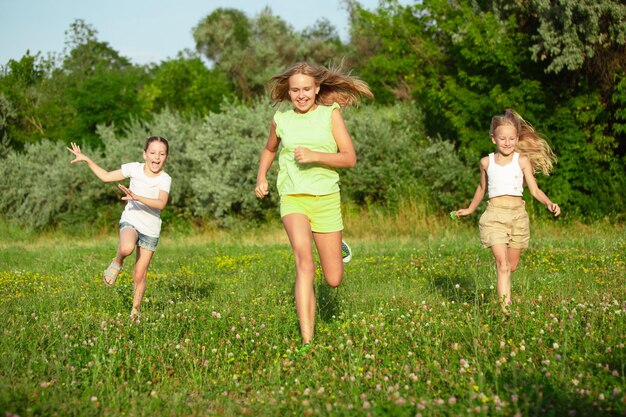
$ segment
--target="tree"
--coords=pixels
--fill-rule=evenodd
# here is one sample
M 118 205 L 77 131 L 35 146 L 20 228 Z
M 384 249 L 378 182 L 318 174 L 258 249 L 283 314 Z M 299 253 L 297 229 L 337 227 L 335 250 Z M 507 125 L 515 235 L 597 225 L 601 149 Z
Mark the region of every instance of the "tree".
M 0 73 L 0 95 L 2 99 L 0 105 L 0 116 L 3 125 L 0 129 L 5 146 L 10 142 L 12 147 L 22 149 L 24 144 L 37 141 L 44 132 L 42 123 L 36 112 L 37 107 L 41 99 L 38 87 L 45 78 L 51 61 L 43 60 L 39 54 L 31 55 L 29 51 L 19 60 L 10 60 Z
M 210 112 L 218 112 L 223 101 L 234 98 L 234 88 L 223 72 L 218 69 L 208 69 L 198 56 L 187 57 L 180 55 L 177 59 L 163 62 L 152 71 L 152 80 L 145 85 L 141 91 L 140 98 L 143 108 L 150 112 L 158 112 L 165 108 L 186 113 L 195 113 L 204 115 Z
M 249 100 L 264 93 L 265 85 L 271 77 L 297 61 L 306 60 L 316 63 L 325 64 L 341 56 L 346 50 L 331 24 L 326 20 L 319 21 L 314 27 L 298 33 L 288 24 L 266 7 L 255 18 L 249 19 L 243 12 L 233 9 L 218 8 L 199 22 L 193 32 L 197 51 L 214 63 L 215 67 L 231 77 L 241 98 Z
M 611 0 L 576 5 L 574 0 L 550 2 L 553 14 L 533 7 L 549 4 L 545 1 L 533 0 L 512 3 L 498 0 L 451 1 L 445 0 L 426 0 L 412 6 L 400 6 L 395 0 L 383 1 L 376 12 L 361 10 L 356 2 L 352 3 L 352 37 L 363 63 L 362 77 L 373 86 L 378 100 L 414 100 L 424 111 L 428 135 L 453 140 L 469 162 L 491 150 L 488 131 L 490 117 L 509 107 L 516 109 L 547 136 L 561 160 L 552 179 L 541 187 L 559 201 L 577 208 L 585 216 L 597 216 L 609 210 L 617 214 L 626 208 L 624 170 L 619 151 L 623 149 L 626 96 L 624 90 L 623 26 L 625 20 L 621 18 L 624 7 Z M 559 36 L 564 39 L 558 48 L 548 49 Z M 536 53 L 546 47 L 550 52 L 543 60 Z M 605 82 L 600 75 L 611 70 L 611 82 Z M 578 50 L 570 46 L 582 43 L 591 47 Z M 577 53 L 584 55 L 583 62 L 572 59 Z M 595 14 L 583 17 L 586 9 L 593 9 Z M 597 23 L 597 27 L 583 29 L 578 27 Z

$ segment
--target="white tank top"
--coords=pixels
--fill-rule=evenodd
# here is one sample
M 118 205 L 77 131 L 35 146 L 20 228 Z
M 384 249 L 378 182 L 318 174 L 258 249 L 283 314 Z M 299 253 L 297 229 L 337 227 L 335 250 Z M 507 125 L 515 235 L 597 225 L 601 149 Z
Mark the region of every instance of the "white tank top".
M 506 165 L 502 166 L 496 163 L 494 157 L 494 153 L 489 153 L 489 163 L 487 171 L 488 187 L 488 197 L 491 198 L 504 195 L 519 196 L 523 196 L 523 173 L 519 164 L 519 152 L 514 152 L 512 161 Z

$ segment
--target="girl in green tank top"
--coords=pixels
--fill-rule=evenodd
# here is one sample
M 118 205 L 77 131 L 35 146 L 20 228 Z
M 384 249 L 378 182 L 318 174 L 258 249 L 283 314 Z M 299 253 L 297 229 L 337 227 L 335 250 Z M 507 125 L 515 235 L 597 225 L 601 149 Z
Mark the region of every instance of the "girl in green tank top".
M 281 218 L 292 247 L 296 264 L 295 293 L 296 310 L 301 333 L 302 353 L 311 348 L 315 321 L 315 309 L 314 278 L 315 270 L 312 242 L 316 246 L 325 280 L 332 287 L 338 287 L 343 280 L 343 262 L 351 257 L 350 249 L 342 239 L 342 225 L 339 192 L 339 176 L 335 169 L 353 167 L 356 163 L 356 156 L 353 144 L 340 111 L 342 107 L 358 104 L 362 97 L 374 97 L 366 83 L 338 69 L 331 69 L 306 63 L 298 63 L 270 79 L 270 97 L 274 103 L 290 101 L 293 108 L 283 112 L 276 112 L 271 124 L 267 141 L 260 158 L 255 191 L 258 198 L 263 198 L 270 193 L 266 175 L 279 152 L 279 169 L 277 186 L 281 201 Z

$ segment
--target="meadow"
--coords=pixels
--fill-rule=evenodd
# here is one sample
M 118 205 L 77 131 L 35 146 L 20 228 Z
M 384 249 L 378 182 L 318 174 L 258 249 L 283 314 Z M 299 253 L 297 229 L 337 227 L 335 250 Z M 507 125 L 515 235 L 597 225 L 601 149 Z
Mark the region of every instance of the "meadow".
M 621 416 L 626 415 L 626 237 L 623 226 L 607 224 L 584 225 L 550 221 L 534 221 L 532 241 L 513 277 L 513 304 L 510 318 L 503 317 L 496 302 L 494 265 L 489 251 L 480 248 L 474 219 L 456 223 L 447 218 L 426 219 L 400 215 L 384 221 L 373 214 L 348 213 L 346 235 L 355 255 L 346 267 L 345 282 L 337 289 L 328 288 L 319 272 L 316 281 L 318 308 L 314 348 L 298 355 L 299 335 L 292 294 L 294 271 L 292 253 L 279 223 L 252 230 L 195 233 L 168 231 L 162 237 L 148 276 L 148 286 L 139 324 L 129 321 L 132 286 L 130 258 L 113 288 L 103 285 L 101 275 L 114 253 L 117 238 L 112 230 L 89 236 L 29 233 L 4 225 L 0 231 L 0 312 L 5 323 L 0 344 L 0 412 L 2 416 L 287 416 L 291 415 L 370 416 Z

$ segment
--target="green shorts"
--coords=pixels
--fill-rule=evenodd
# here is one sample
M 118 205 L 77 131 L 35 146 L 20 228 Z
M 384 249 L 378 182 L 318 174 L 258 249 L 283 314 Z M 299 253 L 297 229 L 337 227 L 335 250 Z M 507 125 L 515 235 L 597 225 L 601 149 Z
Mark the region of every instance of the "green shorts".
M 318 196 L 305 194 L 289 195 L 282 195 L 280 201 L 280 210 L 281 218 L 291 214 L 304 214 L 309 219 L 312 231 L 320 233 L 329 233 L 343 230 L 343 224 L 341 212 L 340 197 L 340 192 Z
M 488 202 L 487 208 L 480 218 L 479 222 L 480 238 L 482 245 L 487 248 L 497 244 L 505 244 L 511 248 L 522 249 L 527 248 L 530 239 L 529 218 L 524 203 L 518 206 L 510 207 L 496 206 Z

